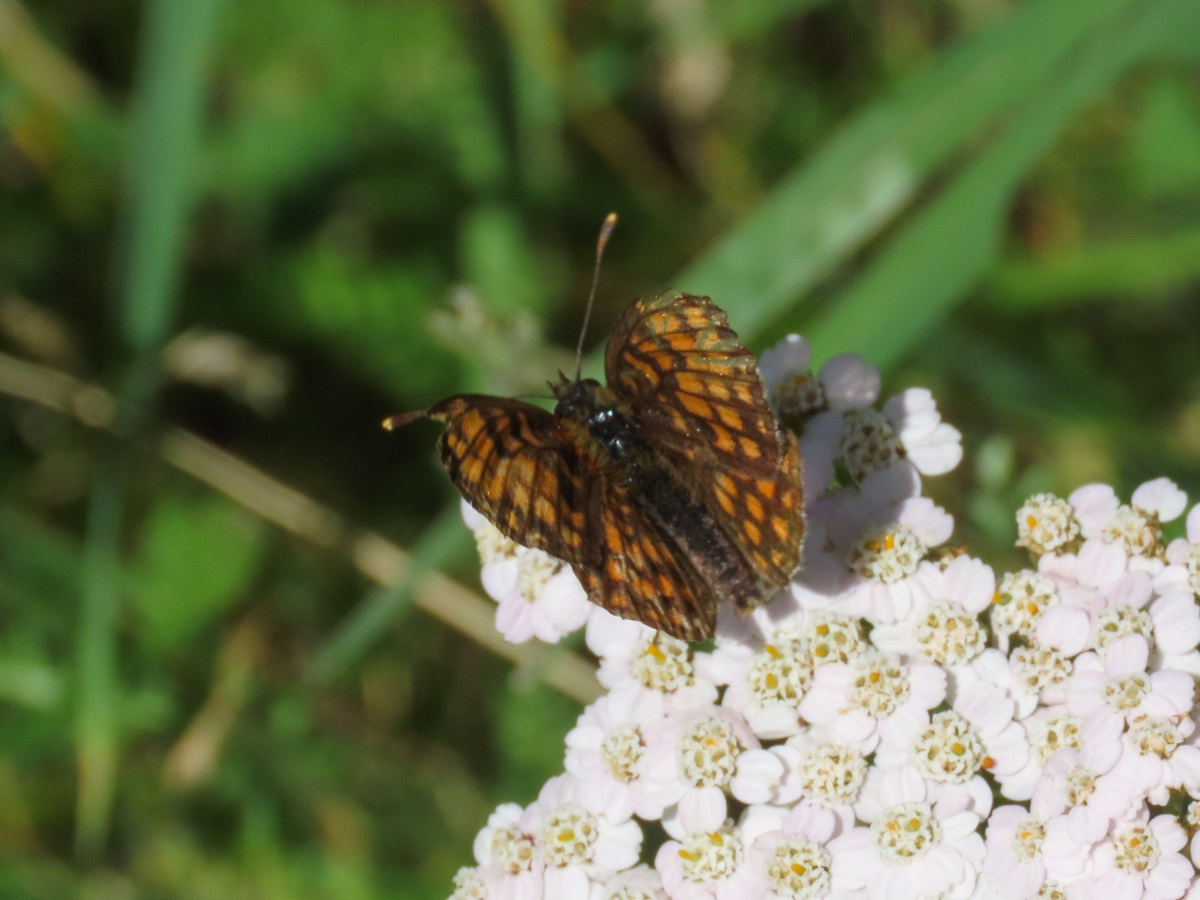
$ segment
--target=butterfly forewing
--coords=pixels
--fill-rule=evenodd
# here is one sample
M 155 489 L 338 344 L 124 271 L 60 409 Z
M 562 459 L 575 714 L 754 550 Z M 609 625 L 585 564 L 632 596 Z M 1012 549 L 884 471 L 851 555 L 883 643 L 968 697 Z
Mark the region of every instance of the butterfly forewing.
M 481 395 L 456 395 L 429 408 L 427 416 L 447 423 L 438 445 L 443 464 L 456 487 L 470 503 L 510 539 L 573 564 L 588 560 L 590 510 L 603 505 L 601 484 L 595 477 L 596 461 L 574 433 L 576 426 L 542 409 L 520 401 Z
M 479 395 L 458 395 L 438 403 L 426 413 L 448 425 L 439 442 L 440 456 L 453 482 L 467 500 L 509 538 L 571 564 L 592 601 L 621 617 L 634 619 L 684 640 L 698 640 L 711 634 L 716 618 L 716 599 L 687 559 L 673 552 L 670 538 L 591 452 L 575 425 L 527 403 Z

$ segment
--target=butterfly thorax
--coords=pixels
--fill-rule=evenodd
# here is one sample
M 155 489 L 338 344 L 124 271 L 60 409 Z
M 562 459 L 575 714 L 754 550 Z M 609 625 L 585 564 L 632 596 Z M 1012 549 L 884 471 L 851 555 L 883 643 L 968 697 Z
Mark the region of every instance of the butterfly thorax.
M 644 444 L 626 414 L 621 410 L 618 398 L 614 392 L 593 379 L 582 379 L 574 381 L 564 381 L 552 386 L 558 401 L 554 411 L 556 415 L 584 425 L 594 440 L 601 445 L 609 458 L 615 461 L 625 460 L 644 448 Z
M 727 596 L 740 606 L 752 606 L 762 599 L 760 588 L 753 572 L 736 550 L 728 535 L 681 474 L 663 460 L 641 434 L 628 410 L 614 391 L 593 379 L 564 380 L 551 385 L 558 401 L 554 411 L 557 416 L 582 424 L 596 443 L 612 474 L 626 485 L 637 501 L 691 560 L 718 596 Z

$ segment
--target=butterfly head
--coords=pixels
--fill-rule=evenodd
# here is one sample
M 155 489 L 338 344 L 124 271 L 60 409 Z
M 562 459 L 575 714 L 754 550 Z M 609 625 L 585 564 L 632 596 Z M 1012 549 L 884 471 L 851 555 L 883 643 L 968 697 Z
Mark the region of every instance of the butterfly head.
M 603 407 L 609 398 L 605 396 L 609 392 L 596 379 L 571 379 L 559 372 L 559 382 L 550 382 L 549 386 L 557 402 L 554 411 L 556 415 L 573 421 L 587 422 L 598 409 Z

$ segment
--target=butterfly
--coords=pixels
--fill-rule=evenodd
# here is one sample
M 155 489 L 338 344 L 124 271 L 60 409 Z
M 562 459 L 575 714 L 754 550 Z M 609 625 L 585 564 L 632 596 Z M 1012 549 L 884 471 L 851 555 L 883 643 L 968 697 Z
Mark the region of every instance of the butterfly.
M 452 395 L 424 411 L 388 419 L 389 429 L 423 416 L 446 423 L 437 446 L 447 473 L 464 498 L 512 541 L 541 550 L 571 566 L 592 602 L 623 618 L 635 620 L 688 642 L 712 637 L 721 600 L 727 599 L 744 612 L 771 598 L 799 569 L 805 525 L 800 453 L 794 433 L 780 429 L 768 404 L 754 356 L 742 346 L 723 311 L 707 297 L 673 291 L 628 305 L 615 326 L 604 355 L 607 384 L 578 376 L 549 383 L 557 404 L 552 412 L 519 400 L 472 394 Z

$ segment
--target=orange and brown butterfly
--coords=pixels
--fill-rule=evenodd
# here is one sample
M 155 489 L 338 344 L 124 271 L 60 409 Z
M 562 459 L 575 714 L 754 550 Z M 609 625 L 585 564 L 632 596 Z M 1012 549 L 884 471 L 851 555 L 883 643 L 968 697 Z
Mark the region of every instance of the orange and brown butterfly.
M 450 478 L 469 503 L 514 542 L 544 551 L 571 566 L 593 602 L 616 615 L 641 622 L 687 642 L 712 637 L 720 601 L 727 600 L 743 611 L 751 609 L 784 587 L 798 568 L 805 525 L 801 481 L 801 457 L 794 434 L 779 428 L 767 403 L 754 356 L 741 345 L 724 312 L 706 297 L 671 291 L 649 300 L 635 299 L 618 320 L 605 353 L 606 385 L 578 376 L 549 384 L 557 402 L 552 412 L 518 400 L 470 394 L 452 396 L 423 411 L 389 418 L 384 427 L 393 428 L 423 416 L 446 423 L 437 447 Z M 614 223 L 611 215 L 602 232 L 596 260 Z

